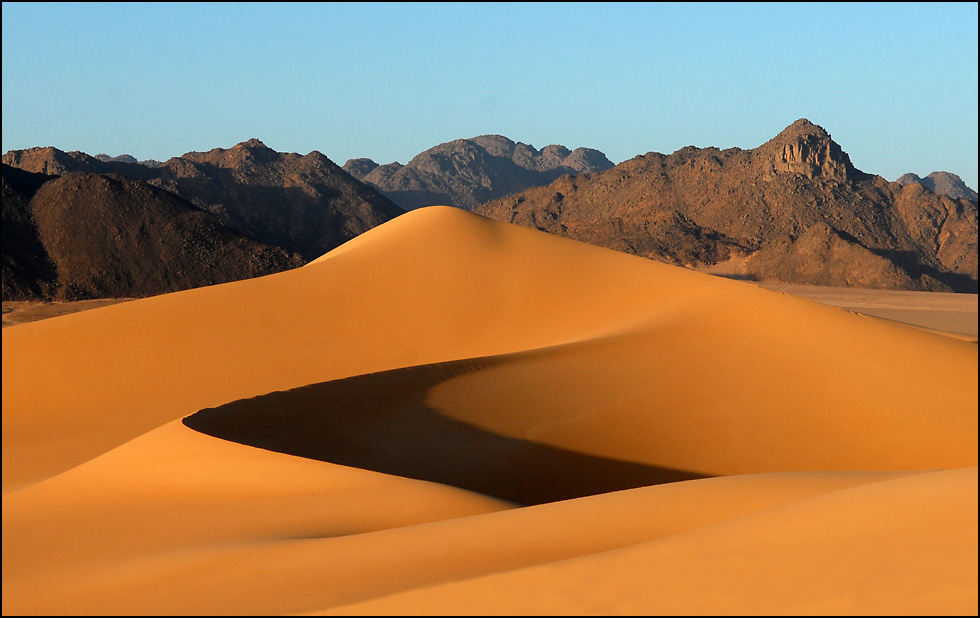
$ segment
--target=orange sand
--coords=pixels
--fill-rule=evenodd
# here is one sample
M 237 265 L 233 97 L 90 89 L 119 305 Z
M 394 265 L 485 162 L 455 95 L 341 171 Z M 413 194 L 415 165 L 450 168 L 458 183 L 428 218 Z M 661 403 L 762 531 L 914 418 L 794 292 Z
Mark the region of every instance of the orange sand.
M 444 207 L 428 207 L 375 228 L 302 268 L 278 275 L 147 298 L 3 329 L 3 614 L 79 614 L 977 614 L 977 344 L 759 287 L 629 256 Z

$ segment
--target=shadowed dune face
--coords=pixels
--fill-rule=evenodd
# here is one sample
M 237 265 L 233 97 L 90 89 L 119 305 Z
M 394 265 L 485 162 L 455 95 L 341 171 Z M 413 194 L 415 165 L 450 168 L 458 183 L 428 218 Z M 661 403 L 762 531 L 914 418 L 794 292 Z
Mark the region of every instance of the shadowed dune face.
M 431 389 L 451 378 L 485 369 L 507 361 L 498 357 L 433 364 L 353 377 L 234 402 L 215 408 L 202 410 L 182 420 L 186 426 L 209 435 L 273 451 L 452 486 L 527 505 L 532 505 L 657 484 L 702 478 L 702 474 L 578 452 L 489 431 L 452 418 L 426 403 Z
M 782 340 L 778 324 L 744 325 L 736 335 L 674 320 L 608 337 L 511 354 L 431 364 L 357 376 L 251 398 L 200 411 L 184 419 L 184 425 L 209 435 L 274 451 L 445 484 L 528 505 L 648 485 L 720 475 L 801 470 L 897 470 L 969 466 L 977 460 L 976 418 L 968 385 L 975 345 L 913 330 L 934 350 L 954 360 L 924 380 L 921 376 L 936 359 L 926 356 L 919 363 L 883 350 L 829 358 L 826 346 L 804 340 L 766 347 L 767 331 Z M 689 376 L 697 376 L 698 388 L 678 388 Z

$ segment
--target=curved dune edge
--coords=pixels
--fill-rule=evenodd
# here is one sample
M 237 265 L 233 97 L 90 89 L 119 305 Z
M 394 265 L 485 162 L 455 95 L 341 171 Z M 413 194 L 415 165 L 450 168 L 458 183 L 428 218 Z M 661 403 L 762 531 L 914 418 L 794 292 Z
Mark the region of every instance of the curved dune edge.
M 678 319 L 650 328 L 636 327 L 631 333 L 518 353 L 425 365 L 336 380 L 233 402 L 188 416 L 183 424 L 209 435 L 283 453 L 455 486 L 525 505 L 568 499 L 597 493 L 710 476 L 796 470 L 904 470 L 966 467 L 976 462 L 976 397 L 965 385 L 975 380 L 975 349 L 948 341 L 920 360 L 907 359 L 882 344 L 872 353 L 839 354 L 835 348 L 800 345 L 795 339 L 780 347 L 783 338 L 747 325 L 731 334 L 725 329 L 705 333 L 703 315 L 685 324 Z M 703 376 L 696 389 L 687 388 L 685 376 Z M 814 382 L 834 385 L 833 389 L 813 389 Z
M 585 245 L 449 208 L 433 207 L 405 214 L 296 271 L 106 307 L 7 329 L 3 338 L 3 614 L 574 613 L 976 613 L 977 541 L 977 345 L 778 293 Z
M 4 584 L 21 579 L 45 579 L 53 556 L 58 556 L 59 569 L 82 572 L 140 560 L 147 556 L 191 548 L 205 552 L 249 541 L 257 543 L 347 536 L 512 508 L 513 504 L 451 487 L 283 455 L 215 439 L 188 429 L 176 420 L 58 476 L 3 497 Z

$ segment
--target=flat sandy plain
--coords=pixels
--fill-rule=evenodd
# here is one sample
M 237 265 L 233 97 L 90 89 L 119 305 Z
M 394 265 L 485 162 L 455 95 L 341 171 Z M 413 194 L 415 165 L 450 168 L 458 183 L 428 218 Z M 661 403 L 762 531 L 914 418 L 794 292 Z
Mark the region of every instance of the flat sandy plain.
M 408 213 L 360 236 L 302 268 L 271 276 L 125 302 L 3 328 L 3 614 L 576 614 L 973 614 L 978 609 L 977 296 L 825 290 L 776 289 L 660 264 L 441 206 Z

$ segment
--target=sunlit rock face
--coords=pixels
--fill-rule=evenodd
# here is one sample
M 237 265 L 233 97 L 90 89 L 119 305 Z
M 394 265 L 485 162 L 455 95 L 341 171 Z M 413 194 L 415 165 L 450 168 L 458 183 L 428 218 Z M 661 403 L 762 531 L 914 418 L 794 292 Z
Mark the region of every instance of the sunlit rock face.
M 855 170 L 848 156 L 824 129 L 803 118 L 795 122 L 762 148 L 772 153 L 773 170 L 777 173 L 796 173 L 811 179 L 830 179 L 842 182 L 852 178 Z

